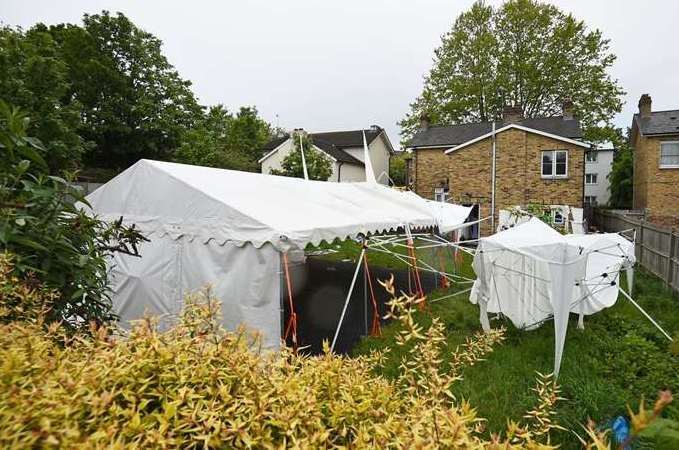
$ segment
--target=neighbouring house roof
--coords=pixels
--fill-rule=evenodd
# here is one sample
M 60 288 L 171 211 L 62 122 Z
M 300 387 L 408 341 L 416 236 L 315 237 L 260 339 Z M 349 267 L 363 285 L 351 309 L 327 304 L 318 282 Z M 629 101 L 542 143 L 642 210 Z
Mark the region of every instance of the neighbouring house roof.
M 495 133 L 499 133 L 509 129 L 516 129 L 544 136 L 578 146 L 590 149 L 592 145 L 583 141 L 581 141 L 539 130 L 514 123 L 512 123 L 495 130 Z M 489 137 L 493 134 L 493 130 L 487 133 L 458 145 L 451 147 L 443 152 L 447 154 L 457 151 Z
M 638 113 L 634 115 L 634 120 L 642 135 L 648 136 L 648 135 L 671 134 L 679 134 L 679 110 L 670 110 L 666 111 L 661 111 L 651 112 L 650 117 L 641 117 Z
M 320 148 L 324 152 L 340 162 L 348 163 L 353 164 L 364 166 L 364 162 L 361 161 L 352 155 L 332 144 L 328 142 L 312 137 L 313 142 L 314 146 Z
M 435 126 L 419 130 L 410 141 L 409 148 L 428 147 L 451 147 L 463 144 L 492 132 L 492 122 L 473 123 L 445 126 Z M 541 118 L 525 119 L 515 124 L 522 127 L 543 132 L 548 134 L 571 139 L 582 139 L 582 132 L 579 121 L 575 119 L 566 120 L 561 116 Z M 502 122 L 496 122 L 496 131 L 507 127 Z
M 363 132 L 365 132 L 366 140 L 369 146 L 384 130 L 378 127 L 364 130 L 355 130 L 313 133 L 309 133 L 314 145 L 337 161 L 347 163 L 364 166 L 363 162 L 344 150 L 348 148 L 363 148 Z M 268 157 L 282 144 L 289 139 L 290 135 L 286 134 L 268 142 L 263 148 L 265 155 L 260 160 L 260 162 Z M 393 152 L 390 144 L 388 143 L 389 150 Z

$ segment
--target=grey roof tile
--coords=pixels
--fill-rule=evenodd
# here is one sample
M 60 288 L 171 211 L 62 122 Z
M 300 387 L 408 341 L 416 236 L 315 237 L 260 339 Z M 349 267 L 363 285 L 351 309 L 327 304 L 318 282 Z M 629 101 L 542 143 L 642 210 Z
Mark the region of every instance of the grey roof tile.
M 643 135 L 672 134 L 679 134 L 679 110 L 670 110 L 666 111 L 660 111 L 652 112 L 650 117 L 642 117 L 637 114 L 634 115 L 634 119 Z
M 492 122 L 479 122 L 474 123 L 445 126 L 433 126 L 425 130 L 420 130 L 414 135 L 409 144 L 409 147 L 448 146 L 458 145 L 483 135 L 492 131 Z M 578 120 L 565 120 L 560 116 L 554 117 L 525 119 L 517 123 L 520 125 L 556 135 L 573 139 L 578 139 L 582 137 L 582 131 Z M 496 128 L 498 129 L 505 125 L 501 122 L 496 122 Z

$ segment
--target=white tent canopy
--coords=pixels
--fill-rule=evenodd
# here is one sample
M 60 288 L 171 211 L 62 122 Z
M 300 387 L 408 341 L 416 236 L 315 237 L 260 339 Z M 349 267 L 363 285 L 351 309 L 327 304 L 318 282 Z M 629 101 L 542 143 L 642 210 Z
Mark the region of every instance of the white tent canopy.
M 126 222 L 132 222 L 148 233 L 175 236 L 179 233 L 192 239 L 197 238 L 204 242 L 213 239 L 221 243 L 228 242 L 238 245 L 249 243 L 258 248 L 268 242 L 282 252 L 292 247 L 303 248 L 309 243 L 316 245 L 320 242 L 394 230 L 407 225 L 413 228 L 438 226 L 448 229 L 459 227 L 467 217 L 471 208 L 447 204 L 434 211 L 429 202 L 414 194 L 401 192 L 373 183 L 332 183 L 155 161 L 141 160 L 88 197 L 96 213 L 105 218 L 116 218 L 123 214 Z
M 634 244 L 617 234 L 562 235 L 535 217 L 527 222 L 480 240 L 473 264 L 477 276 L 470 299 L 474 303 L 478 303 L 481 311 L 481 321 L 485 330 L 489 328 L 487 313 L 492 312 L 505 314 L 517 327 L 529 329 L 540 326 L 548 318 L 553 317 L 555 330 L 555 373 L 558 375 L 570 312 L 586 315 L 595 313 L 614 304 L 617 299 L 619 286 L 619 274 L 622 269 L 631 269 L 634 263 Z
M 280 253 L 293 249 L 303 249 L 306 245 L 407 228 L 437 227 L 446 231 L 462 226 L 471 209 L 455 205 L 435 205 L 413 194 L 401 192 L 373 183 L 331 183 L 146 160 L 140 161 L 88 196 L 93 212 L 105 220 L 114 220 L 123 217 L 125 223 L 134 223 L 151 241 L 140 246 L 141 258 L 117 254 L 111 263 L 114 308 L 124 322 L 141 317 L 146 312 L 171 318 L 180 312 L 185 294 L 211 283 L 215 295 L 222 301 L 223 324 L 231 330 L 242 324 L 262 332 L 264 347 L 277 348 L 280 341 Z

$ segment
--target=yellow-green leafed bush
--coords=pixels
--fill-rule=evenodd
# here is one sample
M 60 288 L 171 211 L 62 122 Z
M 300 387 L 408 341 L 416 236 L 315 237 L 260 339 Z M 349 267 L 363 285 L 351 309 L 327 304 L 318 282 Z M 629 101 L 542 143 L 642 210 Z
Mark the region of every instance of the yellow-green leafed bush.
M 402 364 L 402 375 L 393 381 L 377 375 L 375 369 L 382 359 L 380 354 L 359 358 L 338 357 L 329 353 L 319 357 L 296 356 L 286 349 L 277 354 L 261 354 L 246 333 L 224 333 L 218 325 L 216 302 L 207 295 L 189 299 L 181 322 L 174 329 L 160 334 L 152 319 L 141 321 L 128 336 L 117 336 L 110 330 L 93 328 L 88 336 L 67 336 L 55 324 L 46 329 L 39 321 L 14 321 L 0 325 L 0 448 L 58 447 L 117 448 L 127 447 L 222 448 L 258 447 L 332 448 L 547 448 L 552 421 L 550 409 L 559 392 L 549 376 L 539 379 L 537 407 L 528 414 L 530 423 L 523 425 L 511 423 L 504 436 L 483 440 L 482 423 L 469 404 L 452 396 L 449 386 L 460 378 L 462 366 L 479 362 L 503 337 L 503 331 L 475 335 L 458 349 L 446 349 L 442 326 L 436 319 L 430 329 L 420 330 L 411 319 L 415 300 L 405 297 L 392 300 L 392 315 L 402 323 L 401 343 L 413 346 Z M 444 358 L 452 367 L 443 374 L 438 369 Z

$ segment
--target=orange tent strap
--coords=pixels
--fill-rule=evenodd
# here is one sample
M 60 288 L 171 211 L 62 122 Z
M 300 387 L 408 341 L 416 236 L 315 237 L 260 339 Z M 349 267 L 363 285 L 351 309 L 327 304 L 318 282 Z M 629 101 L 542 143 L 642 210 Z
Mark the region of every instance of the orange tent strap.
M 287 340 L 290 335 L 293 343 L 293 348 L 296 352 L 298 343 L 297 338 L 297 316 L 294 307 L 290 274 L 289 271 L 289 265 L 287 253 L 283 253 L 284 270 L 288 294 L 290 314 L 283 338 L 287 341 Z
M 440 248 L 438 250 L 440 266 L 440 269 L 442 273 L 446 273 L 445 259 L 444 255 L 445 251 Z M 447 288 L 451 285 L 447 277 L 443 275 L 441 275 L 441 279 L 440 283 L 442 288 Z
M 375 295 L 370 272 L 367 256 L 367 253 L 364 253 L 364 266 L 370 292 L 372 305 L 373 309 L 373 318 L 371 326 L 370 335 L 373 336 L 381 336 L 381 328 L 380 323 L 379 312 Z

